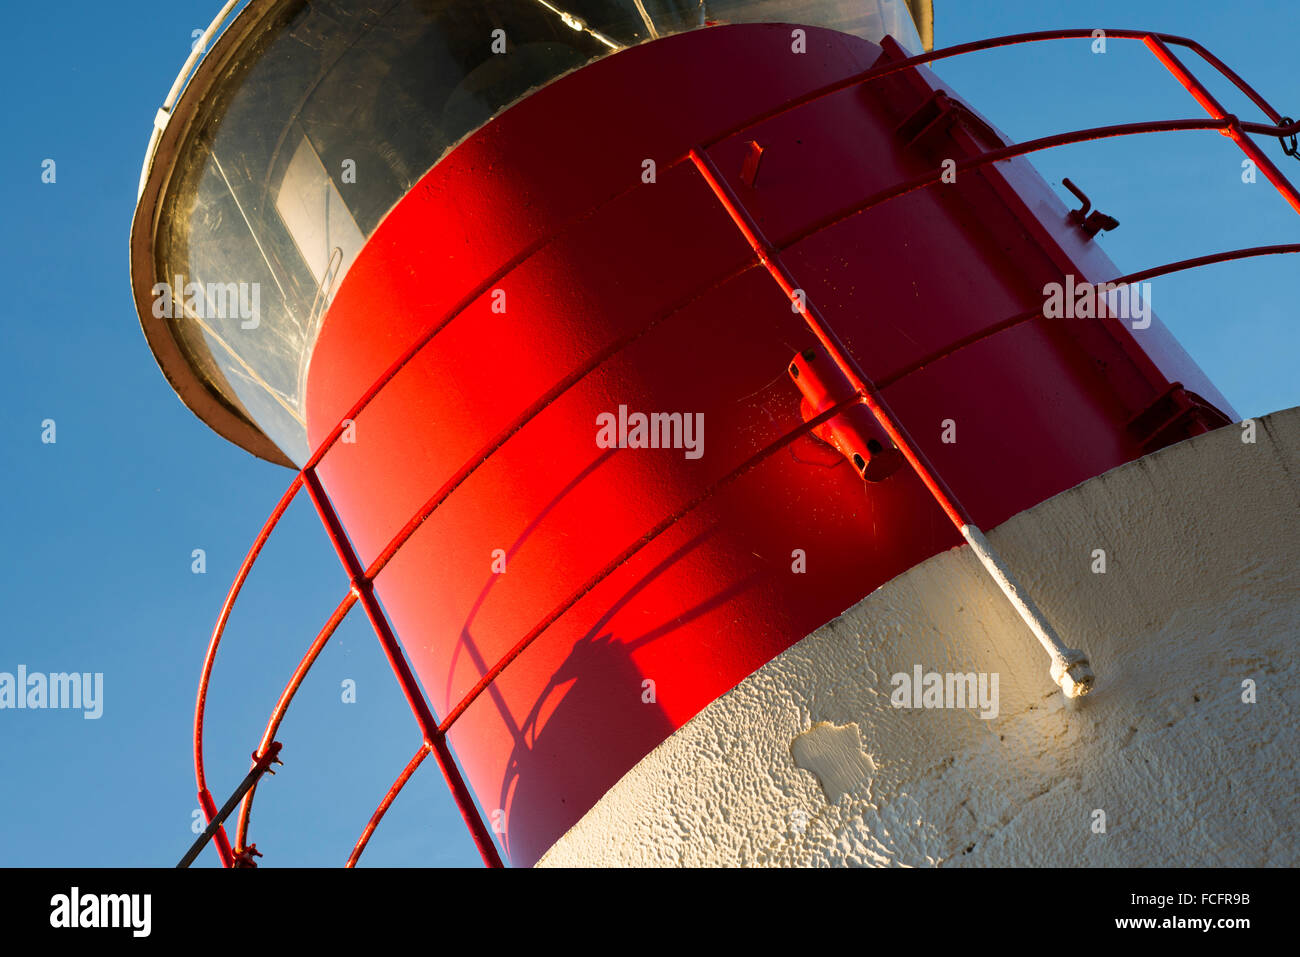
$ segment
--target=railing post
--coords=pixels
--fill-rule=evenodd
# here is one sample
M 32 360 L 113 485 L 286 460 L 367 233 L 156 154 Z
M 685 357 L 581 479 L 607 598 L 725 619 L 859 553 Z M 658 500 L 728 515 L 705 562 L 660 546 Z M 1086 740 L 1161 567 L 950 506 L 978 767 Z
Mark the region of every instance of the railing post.
M 456 802 L 486 865 L 490 867 L 502 867 L 502 862 L 495 844 L 477 809 L 436 721 L 374 592 L 372 583 L 367 577 L 330 500 L 313 467 L 303 471 L 306 488 L 325 526 L 329 537 L 349 577 L 351 585 L 373 626 L 385 653 L 419 725 L 425 742 L 431 747 Z

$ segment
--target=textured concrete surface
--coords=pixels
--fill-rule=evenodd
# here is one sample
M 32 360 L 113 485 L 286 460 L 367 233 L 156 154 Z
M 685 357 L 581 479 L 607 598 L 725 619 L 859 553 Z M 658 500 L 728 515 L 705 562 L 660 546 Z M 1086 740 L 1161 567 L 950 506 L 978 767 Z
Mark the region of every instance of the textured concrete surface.
M 1256 443 L 1244 443 L 1240 424 L 1171 447 L 1093 479 L 1009 520 L 988 535 L 1068 643 L 1088 651 L 1098 676 L 1095 692 L 1068 705 L 1048 676 L 1048 659 L 965 547 L 941 554 L 900 576 L 747 678 L 641 761 L 543 859 L 540 865 L 1296 865 L 1300 802 L 1296 755 L 1300 673 L 1295 658 L 1300 626 L 1300 408 L 1256 420 Z M 894 708 L 892 675 L 923 671 L 999 674 L 998 716 L 983 720 L 975 708 Z M 1105 571 L 1097 573 L 1096 549 L 1105 549 Z

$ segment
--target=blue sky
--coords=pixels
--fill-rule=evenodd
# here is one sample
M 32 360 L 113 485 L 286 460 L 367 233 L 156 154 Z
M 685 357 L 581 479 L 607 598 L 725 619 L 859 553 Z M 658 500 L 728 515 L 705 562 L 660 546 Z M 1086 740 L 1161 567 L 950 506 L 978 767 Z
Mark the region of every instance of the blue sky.
M 177 401 L 150 357 L 133 311 L 127 276 L 127 238 L 151 120 L 188 50 L 192 30 L 205 27 L 218 0 L 131 0 L 123 5 L 71 0 L 6 10 L 7 55 L 0 64 L 5 99 L 0 181 L 7 227 L 0 235 L 0 269 L 7 294 L 1 322 L 4 469 L 0 469 L 0 523 L 5 541 L 0 630 L 0 670 L 103 672 L 104 714 L 93 722 L 74 711 L 0 711 L 0 865 L 170 866 L 192 841 L 193 781 L 190 740 L 194 693 L 207 637 L 237 564 L 292 475 L 253 458 L 210 432 Z M 320 658 L 281 731 L 286 767 L 262 787 L 251 829 L 269 864 L 340 865 L 376 803 L 419 744 L 416 728 L 367 623 L 355 611 Z M 1069 175 L 1123 225 L 1100 240 L 1123 272 L 1228 248 L 1298 241 L 1300 222 L 1267 183 L 1242 184 L 1236 147 L 1213 133 L 1186 133 L 1066 147 L 1036 160 L 1050 183 Z M 218 803 L 238 781 L 285 680 L 347 583 L 305 498 L 272 539 L 232 617 L 209 701 L 207 764 Z M 1201 116 L 1198 105 L 1136 43 L 1116 41 L 1099 57 L 1083 41 L 993 52 L 938 64 L 938 72 L 1015 140 L 1104 123 Z M 1295 296 L 1300 259 L 1274 256 L 1158 280 L 1153 301 L 1162 319 L 1245 417 L 1300 404 Z M 1257 0 L 1249 5 L 1189 0 L 936 1 L 938 45 L 1050 27 L 1148 27 L 1200 39 L 1283 111 L 1300 115 L 1300 76 L 1291 47 L 1300 23 L 1294 0 Z M 474 865 L 479 860 L 432 760 L 419 771 L 377 832 L 364 861 L 373 865 Z M 1210 81 L 1232 111 L 1258 119 L 1244 99 Z M 1269 140 L 1264 147 L 1294 181 L 1300 166 Z M 349 677 L 357 682 L 358 702 L 343 704 L 339 685 Z M 41 444 L 41 422 L 56 420 L 57 443 Z M 190 572 L 195 548 L 206 550 L 207 574 Z M 41 183 L 41 163 L 56 160 L 57 182 Z

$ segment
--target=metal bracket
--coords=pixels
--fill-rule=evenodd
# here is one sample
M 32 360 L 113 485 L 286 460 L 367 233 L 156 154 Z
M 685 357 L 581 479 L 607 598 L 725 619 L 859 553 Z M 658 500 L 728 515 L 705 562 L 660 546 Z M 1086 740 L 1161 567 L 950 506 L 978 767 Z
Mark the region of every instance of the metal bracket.
M 879 482 L 905 465 L 905 458 L 893 444 L 867 407 L 859 402 L 815 428 L 812 434 L 839 450 L 866 482 Z M 788 372 L 801 392 L 801 415 L 806 422 L 854 396 L 857 392 L 838 369 L 815 349 L 810 348 L 796 355 L 788 367 Z
M 756 188 L 759 170 L 765 147 L 754 140 L 750 140 L 747 144 L 747 151 L 742 165 L 741 180 L 744 185 L 751 188 Z
M 238 868 L 255 868 L 258 866 L 254 858 L 264 856 L 257 850 L 256 843 L 251 843 L 246 848 L 236 849 L 234 853 L 234 860 L 231 867 Z
M 902 139 L 908 150 L 926 150 L 936 137 L 951 131 L 954 126 L 960 126 L 992 146 L 1001 147 L 1006 145 L 1001 136 L 980 117 L 962 102 L 955 100 L 942 90 L 934 90 L 895 128 L 895 134 Z
M 1229 424 L 1228 418 L 1201 397 L 1185 388 L 1180 382 L 1175 382 L 1125 425 L 1128 430 L 1142 445 L 1144 452 L 1191 435 L 1191 427 L 1200 424 L 1211 430 Z
M 210 819 L 206 828 L 199 836 L 177 866 L 180 870 L 189 867 L 209 841 L 221 830 L 224 822 L 235 809 L 248 791 L 255 785 L 262 775 L 276 773 L 269 767 L 272 763 L 283 764 L 279 757 L 282 746 L 280 742 L 274 740 L 262 754 L 252 753 L 253 766 L 239 786 L 216 815 Z M 231 866 L 256 867 L 253 856 L 261 856 L 253 843 L 247 848 L 236 849 Z
M 1070 211 L 1067 217 L 1068 221 L 1077 225 L 1089 237 L 1093 237 L 1100 231 L 1109 231 L 1118 227 L 1119 223 L 1114 217 L 1104 214 L 1099 211 L 1093 211 L 1089 214 L 1092 204 L 1086 195 L 1069 178 L 1065 178 L 1061 181 L 1065 187 L 1079 199 L 1082 204 L 1081 208 Z

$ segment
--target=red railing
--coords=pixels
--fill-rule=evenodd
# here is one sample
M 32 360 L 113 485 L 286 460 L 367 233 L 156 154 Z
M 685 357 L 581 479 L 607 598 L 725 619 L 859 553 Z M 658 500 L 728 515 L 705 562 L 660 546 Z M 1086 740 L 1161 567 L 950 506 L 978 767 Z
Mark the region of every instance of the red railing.
M 445 740 L 452 725 L 500 673 L 598 580 L 604 569 L 540 622 L 483 675 L 440 723 L 435 719 L 374 592 L 374 579 L 403 545 L 444 500 L 517 431 L 555 398 L 550 394 L 531 407 L 448 480 L 403 527 L 369 566 L 363 568 L 316 473 L 320 462 L 365 407 L 469 302 L 481 295 L 501 277 L 493 276 L 430 327 L 370 386 L 324 440 L 282 496 L 241 565 L 220 612 L 203 664 L 195 711 L 194 756 L 198 796 L 209 825 L 181 864 L 186 865 L 214 838 L 223 865 L 252 864 L 256 846 L 247 843 L 251 808 L 258 781 L 280 749 L 274 738 L 292 700 L 322 649 L 357 602 L 362 604 L 421 730 L 422 744 L 381 801 L 347 859 L 346 866 L 354 866 L 392 802 L 428 755 L 434 754 L 486 865 L 499 868 L 502 860 Z M 350 590 L 318 633 L 281 694 L 253 758 L 253 766 L 236 795 L 244 792 L 233 849 L 223 826 L 234 799 L 219 813 L 208 789 L 203 758 L 204 721 L 207 692 L 215 660 L 233 605 L 266 541 L 294 498 L 305 487 L 350 580 Z M 1192 39 L 1145 31 L 1104 30 L 1105 38 L 1140 40 L 1204 108 L 1211 118 L 1122 124 L 1053 135 L 987 152 L 957 163 L 956 170 L 969 170 L 1058 146 L 1111 137 L 1170 131 L 1215 130 L 1231 138 L 1299 214 L 1300 193 L 1247 134 L 1293 139 L 1300 131 L 1300 122 L 1289 121 L 1234 72 Z M 1075 29 L 1020 34 L 963 44 L 887 63 L 804 95 L 769 116 L 835 92 L 929 62 L 1005 46 L 1064 39 L 1094 39 L 1097 30 Z M 724 477 L 606 566 L 615 567 L 687 511 L 782 447 L 840 412 L 851 402 L 870 399 L 888 382 L 881 382 L 809 420 Z M 1246 122 L 1228 113 L 1172 51 L 1171 45 L 1191 50 L 1248 97 L 1272 122 Z M 1110 281 L 1118 286 L 1207 265 L 1246 258 L 1300 252 L 1300 242 L 1231 250 L 1146 269 Z M 785 246 L 840 219 L 941 181 L 941 170 L 888 188 L 786 240 Z M 708 148 L 767 117 L 755 117 L 674 160 L 670 165 L 691 164 L 707 179 L 712 167 L 703 159 Z M 977 339 L 1038 316 L 1041 308 L 1013 316 L 978 334 Z M 764 242 L 751 244 L 763 265 L 782 251 Z M 552 391 L 557 394 L 579 380 L 581 373 L 568 376 Z M 833 358 L 848 365 L 852 362 L 832 338 Z

